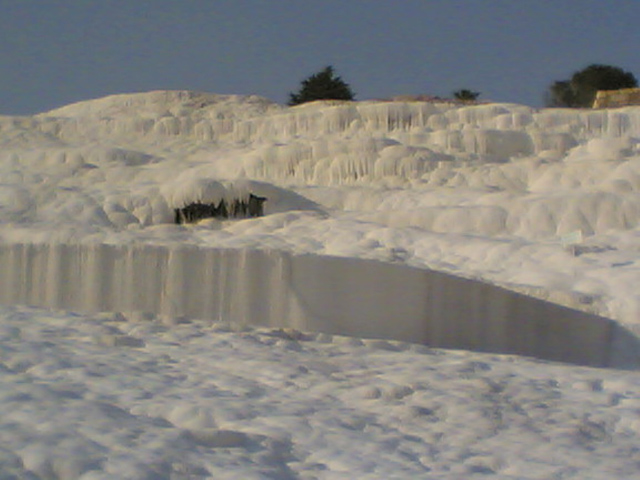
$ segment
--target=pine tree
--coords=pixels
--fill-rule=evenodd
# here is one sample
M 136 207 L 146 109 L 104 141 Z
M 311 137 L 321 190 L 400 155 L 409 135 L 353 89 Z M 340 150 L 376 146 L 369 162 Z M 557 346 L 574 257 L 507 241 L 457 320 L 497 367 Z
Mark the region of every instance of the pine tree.
M 297 93 L 290 93 L 289 105 L 296 105 L 317 100 L 327 100 L 331 99 L 338 100 L 353 100 L 355 96 L 349 85 L 341 79 L 341 77 L 335 75 L 334 70 L 332 66 L 328 66 L 319 72 L 310 76 L 301 82 L 301 87 Z

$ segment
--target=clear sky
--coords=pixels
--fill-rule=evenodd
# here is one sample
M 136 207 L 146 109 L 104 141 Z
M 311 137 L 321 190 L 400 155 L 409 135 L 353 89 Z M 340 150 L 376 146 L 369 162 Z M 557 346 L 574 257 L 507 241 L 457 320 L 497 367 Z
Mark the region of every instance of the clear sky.
M 289 92 L 297 90 L 302 79 L 330 64 L 350 84 L 359 100 L 410 94 L 450 96 L 455 89 L 466 88 L 481 92 L 482 99 L 542 106 L 545 89 L 554 81 L 569 78 L 572 73 L 594 62 L 618 66 L 640 77 L 640 0 L 174 0 L 0 0 L 0 114 L 32 114 L 77 101 L 113 94 L 165 89 L 187 89 L 216 93 L 257 94 L 285 104 Z

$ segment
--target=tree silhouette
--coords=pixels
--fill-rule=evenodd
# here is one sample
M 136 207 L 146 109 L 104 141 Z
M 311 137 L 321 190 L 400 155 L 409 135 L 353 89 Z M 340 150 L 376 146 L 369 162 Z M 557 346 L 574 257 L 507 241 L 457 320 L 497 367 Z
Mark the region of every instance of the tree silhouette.
M 312 75 L 301 82 L 301 87 L 297 93 L 290 93 L 290 99 L 288 104 L 292 106 L 317 100 L 326 100 L 330 99 L 341 100 L 354 100 L 354 94 L 349 85 L 336 75 L 332 66 L 327 66 L 322 70 Z
M 480 92 L 476 92 L 468 89 L 461 89 L 454 92 L 453 93 L 455 99 L 466 102 L 471 102 L 476 100 L 480 96 Z
M 633 88 L 638 86 L 638 81 L 632 73 L 626 72 L 618 67 L 597 64 L 593 64 L 573 74 L 570 80 L 556 81 L 550 86 L 546 96 L 546 105 L 553 107 L 592 107 L 597 91 L 602 90 L 617 90 L 627 88 Z

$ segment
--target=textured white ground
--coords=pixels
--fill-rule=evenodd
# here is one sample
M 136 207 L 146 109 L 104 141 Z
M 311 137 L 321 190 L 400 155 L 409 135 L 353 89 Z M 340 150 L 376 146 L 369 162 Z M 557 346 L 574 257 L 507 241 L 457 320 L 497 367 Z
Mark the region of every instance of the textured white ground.
M 429 267 L 496 283 L 615 319 L 636 332 L 640 323 L 640 108 L 595 111 L 537 110 L 517 105 L 460 106 L 414 102 L 317 103 L 288 109 L 257 97 L 221 96 L 188 92 L 152 92 L 84 102 L 32 117 L 0 117 L 0 242 L 96 242 L 281 249 L 293 252 L 369 258 Z M 233 332 L 221 325 L 108 314 L 91 317 L 5 306 L 0 313 L 0 423 L 0 478 L 132 478 L 389 478 L 640 479 L 640 379 L 637 372 L 591 369 L 465 352 L 444 352 L 395 343 L 263 330 Z M 250 191 L 267 197 L 264 218 L 203 222 L 193 226 L 173 226 L 173 209 L 191 201 L 233 198 Z
M 32 117 L 0 117 L 0 241 L 84 241 L 174 243 L 232 247 L 262 248 L 397 261 L 483 279 L 598 313 L 633 326 L 640 321 L 640 264 L 640 108 L 589 111 L 553 109 L 538 110 L 518 105 L 496 104 L 469 106 L 407 102 L 312 103 L 289 109 L 258 97 L 223 96 L 188 92 L 151 92 L 86 101 Z M 265 217 L 246 221 L 206 222 L 195 227 L 172 226 L 173 208 L 192 201 L 231 198 L 248 191 L 267 197 Z M 572 254 L 562 240 L 565 235 L 579 232 L 584 240 Z
M 429 349 L 417 345 L 265 329 L 234 332 L 224 325 L 199 322 L 173 324 L 156 319 L 128 318 L 114 314 L 85 316 L 13 307 L 0 308 L 0 479 L 91 479 L 473 479 L 640 479 L 640 377 L 637 373 L 556 365 L 515 357 Z

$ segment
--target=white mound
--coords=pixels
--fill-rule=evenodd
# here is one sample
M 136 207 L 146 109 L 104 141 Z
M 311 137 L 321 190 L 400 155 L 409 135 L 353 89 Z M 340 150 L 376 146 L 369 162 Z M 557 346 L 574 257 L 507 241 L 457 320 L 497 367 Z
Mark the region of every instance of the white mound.
M 459 479 L 541 480 L 550 478 L 605 480 L 637 477 L 638 416 L 640 385 L 637 373 L 541 363 L 517 357 L 439 350 L 398 342 L 374 341 L 267 328 L 234 332 L 223 324 L 166 320 L 120 314 L 72 315 L 13 307 L 0 307 L 0 407 L 0 478 L 119 479 L 169 478 L 184 479 L 276 479 L 303 478 L 414 479 L 418 478 Z
M 516 351 L 545 356 L 596 365 L 638 367 L 640 319 L 640 108 L 590 111 L 533 108 L 503 104 L 461 106 L 423 102 L 317 102 L 288 109 L 258 97 L 225 96 L 181 91 L 119 95 L 79 103 L 31 117 L 0 117 L 0 298 L 50 307 L 125 311 L 84 315 L 2 305 L 0 313 L 0 478 L 104 479 L 109 478 L 258 478 L 619 479 L 638 476 L 638 372 L 559 365 L 512 356 L 437 350 L 395 339 L 452 338 L 441 344 L 490 349 L 500 344 L 532 347 Z M 175 211 L 191 203 L 243 199 L 252 194 L 265 197 L 264 216 L 175 225 Z M 567 322 L 566 309 L 489 286 L 487 282 L 605 316 L 616 322 L 574 311 Z M 424 330 L 423 312 L 441 309 L 448 313 Z M 376 259 L 385 263 L 303 256 L 288 253 Z M 456 277 L 416 269 L 409 277 L 403 264 L 453 273 Z M 189 320 L 214 310 L 220 322 Z M 234 315 L 265 328 L 239 328 Z
M 267 99 L 256 96 L 222 95 L 190 91 L 154 91 L 146 93 L 114 95 L 89 101 L 83 101 L 46 112 L 38 117 L 57 117 L 76 118 L 81 117 L 106 118 L 129 117 L 156 118 L 168 116 L 191 116 L 195 112 L 202 117 L 221 118 L 229 118 L 233 119 L 262 114 L 269 109 L 280 109 L 277 105 Z
M 588 111 L 555 109 L 541 110 L 510 104 L 467 106 L 421 102 L 316 102 L 289 109 L 260 98 L 177 91 L 160 91 L 113 96 L 79 103 L 31 117 L 0 117 L 0 236 L 7 241 L 63 241 L 88 239 L 113 243 L 139 241 L 195 243 L 199 245 L 283 248 L 296 253 L 317 253 L 398 261 L 485 279 L 635 324 L 640 318 L 638 294 L 629 286 L 640 278 L 638 267 L 640 203 L 640 108 Z M 264 208 L 267 217 L 237 222 L 220 222 L 177 230 L 168 236 L 166 229 L 174 220 L 173 210 L 192 201 L 227 198 L 251 193 L 267 197 Z M 570 245 L 572 237 L 583 239 L 577 249 Z

